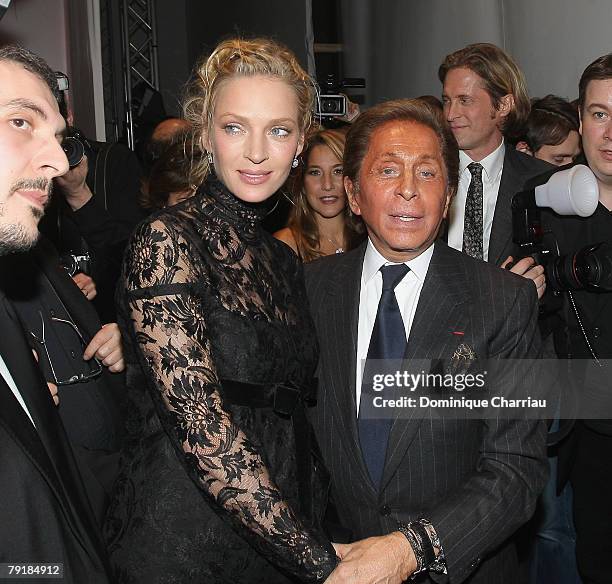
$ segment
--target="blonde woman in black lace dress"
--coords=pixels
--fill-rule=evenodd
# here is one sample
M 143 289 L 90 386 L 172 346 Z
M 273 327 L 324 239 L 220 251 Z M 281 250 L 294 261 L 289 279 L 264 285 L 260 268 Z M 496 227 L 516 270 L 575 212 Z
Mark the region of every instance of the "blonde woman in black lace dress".
M 269 210 L 269 198 L 281 187 L 301 150 L 310 121 L 314 94 L 311 80 L 288 50 L 268 40 L 225 40 L 199 68 L 184 110 L 207 154 L 195 167 L 193 180 L 200 185 L 194 197 L 153 215 L 136 229 L 126 256 L 118 305 L 127 341 L 129 420 L 120 476 L 105 527 L 116 581 L 129 583 L 230 583 L 323 582 L 338 562 L 333 547 L 318 528 L 327 490 L 323 468 L 312 457 L 314 446 L 304 409 L 314 396 L 313 377 L 318 355 L 313 326 L 308 312 L 300 262 L 292 251 L 263 230 L 260 222 Z

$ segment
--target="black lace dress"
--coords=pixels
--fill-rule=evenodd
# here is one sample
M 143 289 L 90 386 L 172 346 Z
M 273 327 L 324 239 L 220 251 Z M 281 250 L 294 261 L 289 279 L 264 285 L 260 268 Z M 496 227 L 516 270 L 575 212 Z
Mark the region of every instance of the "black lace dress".
M 129 418 L 121 471 L 104 529 L 116 579 L 122 583 L 231 583 L 322 582 L 338 563 L 332 547 L 318 527 L 327 494 L 327 477 L 322 466 L 312 457 L 304 411 L 317 359 L 315 332 L 308 311 L 300 264 L 289 249 L 266 233 L 259 224 L 266 207 L 238 201 L 218 180 L 210 177 L 194 197 L 154 216 L 137 228 L 129 246 L 119 291 L 119 316 L 125 337 L 129 395 Z

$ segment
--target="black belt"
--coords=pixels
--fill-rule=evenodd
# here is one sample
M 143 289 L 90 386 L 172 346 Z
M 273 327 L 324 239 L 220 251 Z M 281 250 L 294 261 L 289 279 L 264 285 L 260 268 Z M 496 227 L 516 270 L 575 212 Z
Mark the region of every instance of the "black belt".
M 301 512 L 308 521 L 313 521 L 311 482 L 312 467 L 311 438 L 310 426 L 306 416 L 305 405 L 313 403 L 316 398 L 317 379 L 313 379 L 306 391 L 299 388 L 293 383 L 273 383 L 261 384 L 221 379 L 221 395 L 224 401 L 232 405 L 256 408 L 271 408 L 278 414 L 292 417 L 296 448 L 296 456 L 298 487 L 298 495 Z

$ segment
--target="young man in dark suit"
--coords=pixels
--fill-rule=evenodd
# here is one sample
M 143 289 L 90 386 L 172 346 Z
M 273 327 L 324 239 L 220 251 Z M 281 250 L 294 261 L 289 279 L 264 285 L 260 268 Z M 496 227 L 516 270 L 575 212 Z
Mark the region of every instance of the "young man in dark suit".
M 10 302 L 0 293 L 0 486 L 0 562 L 4 571 L 0 576 L 11 581 L 10 566 L 30 563 L 34 574 L 39 574 L 43 563 L 51 570 L 63 571 L 63 581 L 74 583 L 104 583 L 108 582 L 104 549 L 79 472 L 46 383 L 41 375 Z M 52 179 L 66 172 L 69 166 L 60 144 L 65 125 L 58 109 L 54 74 L 43 60 L 26 50 L 11 46 L 0 48 L 0 255 L 30 248 L 38 237 L 37 225 L 48 201 Z
M 603 584 L 611 581 L 609 559 L 612 553 L 612 420 L 610 415 L 612 362 L 612 292 L 610 288 L 610 262 L 603 260 L 601 270 L 584 273 L 592 277 L 601 277 L 603 287 L 582 288 L 564 292 L 566 320 L 564 330 L 556 330 L 556 347 L 560 357 L 568 359 L 573 375 L 571 390 L 584 410 L 578 417 L 570 434 L 559 445 L 559 488 L 569 476 L 573 490 L 573 515 L 576 527 L 576 553 L 579 571 L 583 584 Z M 585 160 L 597 179 L 599 199 L 595 212 L 589 217 L 554 216 L 551 212 L 545 219 L 545 225 L 556 237 L 560 253 L 570 260 L 580 249 L 602 243 L 612 250 L 612 53 L 597 58 L 584 69 L 579 84 L 580 131 Z
M 336 546 L 342 562 L 327 582 L 400 582 L 419 572 L 424 581 L 516 584 L 518 564 L 510 536 L 530 517 L 546 478 L 546 425 L 535 419 L 445 419 L 433 412 L 413 407 L 387 421 L 371 411 L 374 401 L 360 363 L 403 358 L 408 364 L 416 359 L 434 360 L 445 370 L 489 358 L 510 365 L 490 390 L 503 395 L 515 391 L 522 382 L 531 388 L 536 370 L 522 367 L 524 377 L 518 377 L 516 367 L 539 355 L 536 290 L 532 282 L 452 249 L 436 238 L 457 187 L 458 155 L 456 141 L 441 117 L 419 100 L 399 100 L 372 107 L 354 123 L 347 137 L 344 164 L 345 183 L 352 211 L 364 218 L 369 242 L 348 253 L 322 259 L 306 266 L 307 289 L 320 343 L 319 394 L 313 421 L 324 459 L 331 474 L 332 492 L 341 526 L 351 532 L 352 544 Z
M 517 251 L 512 242 L 511 200 L 514 194 L 523 190 L 527 181 L 551 169 L 549 164 L 517 151 L 504 139 L 519 134 L 530 110 L 530 103 L 523 74 L 511 57 L 494 44 L 478 43 L 449 54 L 439 68 L 439 78 L 443 85 L 443 111 L 460 148 L 459 179 L 457 194 L 449 212 L 447 232 L 448 244 L 474 257 L 499 265 L 507 265 Z M 533 280 L 541 297 L 545 288 L 543 269 L 530 258 L 523 258 L 511 270 Z

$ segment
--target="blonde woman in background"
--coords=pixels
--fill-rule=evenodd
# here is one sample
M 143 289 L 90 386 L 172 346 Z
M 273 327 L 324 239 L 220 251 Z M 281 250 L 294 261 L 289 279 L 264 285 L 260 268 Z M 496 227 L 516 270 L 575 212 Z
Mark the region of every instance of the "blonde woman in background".
M 195 165 L 188 184 L 199 185 L 193 197 L 157 212 L 137 228 L 126 255 L 119 297 L 119 314 L 126 337 L 126 359 L 128 363 L 129 417 L 120 478 L 116 485 L 105 531 L 116 583 L 238 583 L 323 582 L 338 563 L 334 549 L 319 528 L 328 486 L 321 464 L 314 465 L 310 455 L 315 446 L 304 409 L 315 393 L 313 379 L 318 357 L 314 326 L 308 313 L 301 264 L 295 254 L 263 229 L 260 222 L 270 208 L 269 199 L 284 183 L 302 148 L 311 120 L 314 97 L 313 83 L 291 52 L 270 40 L 224 40 L 198 68 L 183 109 L 206 153 Z
M 276 232 L 274 236 L 291 247 L 303 262 L 308 262 L 322 256 L 345 252 L 357 246 L 364 239 L 364 230 L 360 219 L 352 214 L 348 205 L 343 183 L 343 174 L 342 161 L 344 152 L 346 129 L 324 129 L 315 133 L 309 141 L 308 146 L 303 155 L 303 169 L 292 182 L 293 202 L 287 227 Z

